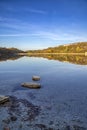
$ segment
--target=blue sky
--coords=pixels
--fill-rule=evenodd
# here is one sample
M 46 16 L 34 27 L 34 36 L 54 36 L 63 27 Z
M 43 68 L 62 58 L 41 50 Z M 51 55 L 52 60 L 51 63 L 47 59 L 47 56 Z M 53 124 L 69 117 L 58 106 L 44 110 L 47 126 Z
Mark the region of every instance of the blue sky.
M 57 46 L 61 44 L 66 44 L 74 42 L 83 41 L 87 41 L 87 0 L 0 0 L 0 46 L 7 47 L 15 47 L 26 50 L 29 49 L 39 49 L 46 48 L 52 46 Z

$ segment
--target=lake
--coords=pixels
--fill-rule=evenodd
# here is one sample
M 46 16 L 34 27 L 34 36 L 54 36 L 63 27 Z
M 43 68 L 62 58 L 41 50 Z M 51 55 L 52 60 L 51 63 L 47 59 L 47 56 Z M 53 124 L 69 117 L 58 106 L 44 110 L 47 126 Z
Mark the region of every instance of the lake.
M 8 60 L 4 61 L 4 60 L 0 62 L 0 95 L 5 95 L 10 96 L 10 101 L 4 104 L 0 105 L 0 130 L 9 130 L 4 128 L 8 128 L 11 130 L 87 130 L 87 65 L 84 61 L 83 57 L 80 58 L 80 65 L 78 61 L 79 58 L 76 58 L 77 62 L 76 62 L 74 57 L 73 60 L 69 58 L 68 57 L 69 61 L 68 63 L 65 57 L 64 60 L 58 60 L 61 58 L 53 58 L 48 57 L 48 59 L 45 57 L 21 57 L 21 58 L 14 60 Z M 42 84 L 40 89 L 33 89 L 25 88 L 21 86 L 21 83 L 28 82 L 36 82 L 31 80 L 33 75 L 36 75 L 41 77 L 41 81 L 35 81 Z M 87 57 L 85 57 L 85 61 L 87 62 Z

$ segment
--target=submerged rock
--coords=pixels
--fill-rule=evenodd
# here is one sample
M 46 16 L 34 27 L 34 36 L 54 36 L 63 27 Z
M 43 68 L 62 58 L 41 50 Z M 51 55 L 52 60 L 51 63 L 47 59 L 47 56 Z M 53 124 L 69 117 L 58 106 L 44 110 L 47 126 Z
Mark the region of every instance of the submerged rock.
M 10 130 L 10 128 L 8 127 L 4 127 L 4 130 Z
M 75 125 L 73 126 L 74 130 L 87 130 L 86 128 Z
M 16 121 L 17 119 L 17 117 L 16 116 L 12 116 L 10 117 L 11 121 Z
M 9 101 L 9 97 L 1 95 L 0 96 L 0 104 L 2 104 L 8 101 Z
M 33 83 L 29 82 L 31 83 L 28 82 L 26 83 L 22 83 L 21 86 L 30 88 L 35 89 L 42 87 L 41 86 L 41 84 L 39 83 Z
M 34 76 L 33 75 L 32 80 L 37 81 L 41 80 L 40 79 L 40 76 Z

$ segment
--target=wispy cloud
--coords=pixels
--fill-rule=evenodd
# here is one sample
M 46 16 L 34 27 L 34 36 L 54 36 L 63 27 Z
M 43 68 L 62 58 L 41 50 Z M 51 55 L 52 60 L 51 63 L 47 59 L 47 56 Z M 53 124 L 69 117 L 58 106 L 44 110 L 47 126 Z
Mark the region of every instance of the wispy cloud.
M 43 14 L 47 14 L 47 12 L 43 10 L 35 9 L 27 9 L 25 10 L 32 13 Z
M 38 25 L 33 24 L 23 21 L 19 19 L 10 18 L 4 17 L 0 17 L 0 28 L 7 29 L 8 29 L 8 33 L 9 33 L 9 29 L 12 30 L 13 34 L 15 30 L 17 30 L 19 34 L 20 30 L 22 32 L 26 32 L 31 30 L 31 32 L 34 28 L 35 29 L 39 28 Z
M 1 31 L 0 33 L 0 37 L 31 37 L 35 38 L 33 37 L 40 39 L 38 38 L 46 39 L 51 41 L 51 40 L 55 42 L 55 41 L 59 42 L 57 41 L 85 41 L 87 40 L 87 36 L 83 34 L 82 35 L 80 30 L 80 34 L 78 31 L 77 33 L 75 29 L 73 33 L 71 30 L 71 33 L 70 33 L 65 30 L 62 30 L 61 32 L 61 27 L 57 29 L 57 28 L 55 29 L 59 31 L 57 31 L 53 30 L 52 32 L 51 26 L 49 30 L 45 27 L 43 25 L 31 24 L 27 22 L 22 21 L 18 19 L 10 18 L 10 19 L 6 17 L 0 17 L 0 25 L 1 29 L 3 26 L 3 30 L 4 28 L 6 29 L 7 27 L 7 32 L 9 33 L 5 33 L 4 31 L 3 35 Z M 35 11 L 37 10 L 33 10 L 31 11 Z M 42 13 L 44 12 L 39 12 Z M 69 28 L 68 30 L 70 30 Z
M 19 12 L 23 13 L 21 12 L 30 13 L 41 14 L 44 15 L 48 13 L 46 12 L 48 11 L 44 10 L 37 8 L 30 7 L 26 6 L 28 7 L 22 6 L 18 7 L 20 6 L 16 6 L 16 7 L 15 9 L 13 5 L 7 5 L 9 6 L 5 5 L 2 4 L 2 6 L 0 6 L 2 9 L 3 10 L 7 12 L 9 12 L 14 13 L 12 12 L 17 13 L 21 13 Z
M 0 16 L 0 22 L 6 22 L 4 23 L 13 22 L 20 22 L 20 20 L 13 18 L 6 17 Z
M 48 39 L 54 41 L 87 41 L 87 37 L 77 35 L 76 37 L 76 35 L 66 34 L 67 35 L 63 34 L 57 34 L 49 32 L 38 32 L 34 33 L 29 33 L 25 34 L 21 33 L 17 34 L 0 34 L 0 37 L 34 37 Z
M 25 37 L 30 36 L 37 36 L 39 34 L 0 34 L 0 37 L 20 37 L 27 36 Z

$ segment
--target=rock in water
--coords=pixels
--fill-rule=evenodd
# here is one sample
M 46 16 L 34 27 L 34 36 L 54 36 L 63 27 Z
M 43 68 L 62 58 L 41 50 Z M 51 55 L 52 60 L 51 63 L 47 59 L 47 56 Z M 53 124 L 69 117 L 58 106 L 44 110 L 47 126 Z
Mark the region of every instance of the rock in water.
M 4 130 L 10 130 L 10 128 L 8 127 L 4 127 Z
M 17 119 L 17 117 L 15 116 L 11 116 L 10 120 L 11 118 L 11 121 L 16 121 Z
M 36 81 L 40 80 L 40 76 L 34 76 L 33 75 L 32 80 Z
M 27 82 L 29 83 L 22 83 L 21 85 L 24 87 L 33 88 L 31 89 L 36 89 L 41 87 L 41 84 L 37 83 L 31 83 Z
M 4 103 L 8 101 L 9 101 L 9 97 L 1 95 L 0 96 L 0 104 Z

